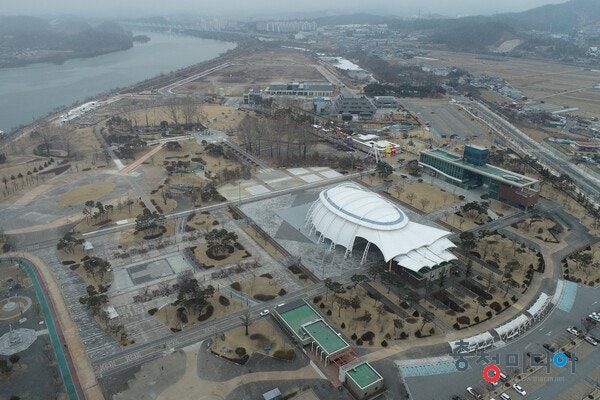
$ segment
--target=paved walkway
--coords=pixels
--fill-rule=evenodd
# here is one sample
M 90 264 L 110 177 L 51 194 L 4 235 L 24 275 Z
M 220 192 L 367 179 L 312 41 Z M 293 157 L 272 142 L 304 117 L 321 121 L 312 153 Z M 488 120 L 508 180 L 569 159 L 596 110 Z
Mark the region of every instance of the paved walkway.
M 74 369 L 73 374 L 75 383 L 80 385 L 86 400 L 103 400 L 104 397 L 99 387 L 89 359 L 85 351 L 77 329 L 72 319 L 68 308 L 65 302 L 60 289 L 51 273 L 50 268 L 40 257 L 30 253 L 7 253 L 6 257 L 22 258 L 30 261 L 30 265 L 35 268 L 42 282 L 42 286 L 45 290 L 49 300 L 51 301 L 55 312 L 55 323 L 59 326 L 62 333 L 62 337 L 65 342 L 65 353 L 68 353 L 73 364 Z
M 229 380 L 220 382 L 216 382 L 204 380 L 198 377 L 198 351 L 204 351 L 197 348 L 194 352 L 186 352 L 186 366 L 185 375 L 174 385 L 165 390 L 156 400 L 168 400 L 172 399 L 185 400 L 224 400 L 233 391 L 240 386 L 253 382 L 264 381 L 268 382 L 272 381 L 296 379 L 319 379 L 322 377 L 309 365 L 294 371 L 259 372 L 246 374 L 241 375 Z

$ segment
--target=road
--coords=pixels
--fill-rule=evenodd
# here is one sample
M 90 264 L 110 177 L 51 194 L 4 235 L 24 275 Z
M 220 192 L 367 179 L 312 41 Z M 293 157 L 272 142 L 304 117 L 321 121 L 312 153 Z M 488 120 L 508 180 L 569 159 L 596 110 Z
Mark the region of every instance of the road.
M 490 363 L 497 365 L 502 372 L 508 372 L 509 378 L 514 376 L 513 368 L 518 368 L 521 372 L 523 365 L 530 366 L 531 362 L 526 355 L 527 352 L 538 354 L 545 360 L 547 352 L 541 344 L 550 343 L 559 348 L 574 338 L 564 330 L 570 325 L 580 326 L 580 319 L 591 312 L 599 310 L 598 296 L 600 289 L 580 286 L 572 309 L 567 312 L 557 308 L 543 321 L 525 334 L 510 342 L 504 347 L 488 350 L 489 363 L 478 363 L 475 355 L 467 357 L 470 369 L 464 371 L 435 375 L 410 377 L 406 379 L 414 399 L 450 399 L 453 394 L 458 394 L 464 399 L 474 398 L 465 391 L 467 386 L 473 387 L 487 399 L 486 393 L 494 388 L 483 381 L 482 372 L 484 366 Z M 581 380 L 589 381 L 589 376 L 599 366 L 597 361 L 600 354 L 600 346 L 594 347 L 578 338 L 578 344 L 574 351 L 579 358 L 573 374 L 570 361 L 562 370 L 553 365 L 549 374 L 544 367 L 533 376 L 519 383 L 527 392 L 527 398 L 536 399 L 557 399 L 559 393 L 564 392 Z M 514 367 L 506 366 L 509 355 L 516 359 L 518 365 Z M 514 399 L 522 398 L 512 388 L 505 391 Z M 439 396 L 440 388 L 444 388 L 444 396 Z M 499 399 L 498 394 L 493 397 Z
M 324 289 L 324 283 L 320 282 L 277 298 L 271 301 L 261 303 L 205 323 L 188 329 L 173 335 L 146 343 L 133 348 L 129 348 L 104 358 L 95 360 L 93 364 L 97 379 L 121 372 L 133 367 L 161 357 L 174 351 L 204 340 L 210 339 L 216 335 L 240 326 L 241 322 L 240 318 L 249 310 L 252 322 L 262 318 L 259 314 L 263 309 L 271 309 L 278 304 L 311 298 L 322 293 Z M 344 285 L 351 283 L 350 277 L 358 271 L 352 270 L 341 275 L 337 281 Z
M 214 72 L 227 68 L 232 65 L 230 62 L 223 63 L 182 79 L 158 89 L 158 93 L 162 95 L 174 95 L 173 90 L 188 83 L 198 79 L 206 76 Z
M 600 180 L 596 177 L 583 171 L 574 165 L 548 150 L 542 145 L 532 139 L 520 130 L 479 102 L 463 99 L 458 102 L 469 112 L 487 124 L 498 132 L 508 143 L 513 150 L 522 155 L 528 155 L 536 157 L 538 162 L 546 168 L 558 174 L 564 174 L 570 176 L 573 180 L 575 184 L 581 191 L 589 196 L 595 201 L 596 205 L 600 204 Z
M 197 213 L 208 211 L 208 212 L 224 208 L 235 205 L 250 203 L 274 197 L 329 185 L 349 180 L 360 178 L 361 176 L 373 173 L 376 170 L 372 169 L 350 174 L 312 183 L 308 183 L 285 189 L 273 191 L 268 193 L 256 195 L 242 200 L 232 200 L 213 205 L 206 206 L 171 214 L 165 216 L 165 220 L 176 219 Z M 135 227 L 135 222 L 130 222 L 124 224 L 112 226 L 94 231 L 76 235 L 77 238 L 83 238 L 87 239 L 104 235 L 110 233 L 114 233 Z

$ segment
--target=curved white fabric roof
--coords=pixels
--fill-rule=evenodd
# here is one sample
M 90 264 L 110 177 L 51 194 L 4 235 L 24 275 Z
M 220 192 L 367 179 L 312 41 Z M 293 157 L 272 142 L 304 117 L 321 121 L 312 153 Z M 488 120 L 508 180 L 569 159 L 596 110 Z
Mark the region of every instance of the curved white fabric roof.
M 507 323 L 496 328 L 495 329 L 499 336 L 503 336 L 511 333 L 523 326 L 529 321 L 529 318 L 523 314 L 521 314 L 516 318 Z
M 530 315 L 535 316 L 546 307 L 547 303 L 550 301 L 550 297 L 546 294 L 542 292 L 541 292 L 539 297 L 536 301 L 527 311 Z
M 454 247 L 453 243 L 446 238 L 451 233 L 443 230 L 411 222 L 399 207 L 378 195 L 365 190 L 354 184 L 345 183 L 321 192 L 317 201 L 311 206 L 307 219 L 319 233 L 331 241 L 348 249 L 352 249 L 356 237 L 360 237 L 377 246 L 382 253 L 386 262 L 393 259 L 406 268 L 417 271 L 425 267 L 430 267 L 455 258 L 447 249 Z

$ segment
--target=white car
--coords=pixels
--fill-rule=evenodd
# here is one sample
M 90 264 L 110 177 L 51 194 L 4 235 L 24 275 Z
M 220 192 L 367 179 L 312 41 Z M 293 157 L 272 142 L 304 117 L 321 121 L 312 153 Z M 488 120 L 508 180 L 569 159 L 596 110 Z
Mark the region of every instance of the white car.
M 270 314 L 270 311 L 268 309 L 264 309 L 264 310 L 260 312 L 260 316 L 266 316 Z
M 600 322 L 600 313 L 594 312 L 588 316 L 590 317 L 590 318 L 598 322 Z
M 511 400 L 510 396 L 508 394 L 504 393 L 503 393 L 500 395 L 501 399 L 506 400 Z
M 566 331 L 575 336 L 577 336 L 579 335 L 579 331 L 574 327 L 568 327 L 566 330 Z
M 585 342 L 586 341 L 594 346 L 597 346 L 598 342 L 592 337 L 590 336 L 586 336 L 585 338 Z
M 512 386 L 515 391 L 516 391 L 523 396 L 527 395 L 526 394 L 526 391 L 520 386 L 516 384 L 513 384 Z
M 482 395 L 477 392 L 476 390 L 471 387 L 467 387 L 466 389 L 468 393 L 469 393 L 474 397 L 477 399 L 482 399 Z

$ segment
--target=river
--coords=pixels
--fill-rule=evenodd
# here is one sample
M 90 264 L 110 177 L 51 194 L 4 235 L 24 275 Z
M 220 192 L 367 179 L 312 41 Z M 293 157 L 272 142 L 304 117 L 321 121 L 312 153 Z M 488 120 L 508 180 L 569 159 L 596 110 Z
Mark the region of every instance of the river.
M 72 59 L 60 65 L 44 63 L 15 68 L 0 69 L 0 130 L 9 132 L 16 127 L 30 123 L 52 111 L 118 87 L 126 87 L 146 79 L 214 58 L 236 46 L 232 43 L 180 35 L 143 32 L 152 39 L 146 43 L 135 43 L 133 48 L 90 58 Z

